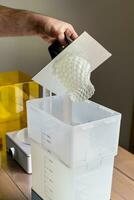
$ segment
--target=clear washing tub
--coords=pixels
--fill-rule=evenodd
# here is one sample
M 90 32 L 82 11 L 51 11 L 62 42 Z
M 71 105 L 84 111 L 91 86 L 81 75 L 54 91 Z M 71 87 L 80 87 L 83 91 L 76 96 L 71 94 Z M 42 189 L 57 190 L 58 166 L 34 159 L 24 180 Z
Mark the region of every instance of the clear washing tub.
M 44 99 L 35 99 L 27 102 L 28 126 L 28 131 L 29 137 L 41 145 L 43 148 L 48 150 L 52 153 L 54 153 L 57 158 L 69 167 L 78 167 L 92 162 L 98 158 L 104 158 L 104 157 L 117 154 L 120 126 L 121 114 L 98 104 L 91 101 L 87 101 L 78 103 L 71 102 L 67 96 L 53 96 L 51 97 L 47 97 Z

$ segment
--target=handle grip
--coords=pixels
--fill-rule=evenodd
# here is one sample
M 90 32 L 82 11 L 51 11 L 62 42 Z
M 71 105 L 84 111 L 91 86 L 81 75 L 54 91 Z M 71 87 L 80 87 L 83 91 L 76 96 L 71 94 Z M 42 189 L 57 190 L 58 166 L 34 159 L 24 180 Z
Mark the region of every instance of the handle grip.
M 69 36 L 65 36 L 65 40 L 67 44 L 66 46 L 61 45 L 61 43 L 57 40 L 55 40 L 53 44 L 51 44 L 48 48 L 49 53 L 52 59 L 56 57 L 59 53 L 63 51 L 67 46 L 73 42 L 73 41 Z

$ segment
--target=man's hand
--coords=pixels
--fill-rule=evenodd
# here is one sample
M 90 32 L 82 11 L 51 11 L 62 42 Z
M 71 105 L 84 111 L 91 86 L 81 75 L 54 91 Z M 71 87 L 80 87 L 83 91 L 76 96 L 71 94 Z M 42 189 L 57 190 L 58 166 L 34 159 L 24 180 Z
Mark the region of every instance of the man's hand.
M 51 43 L 56 39 L 57 39 L 61 42 L 60 43 L 64 45 L 65 43 L 65 35 L 70 37 L 73 40 L 75 40 L 78 36 L 74 29 L 72 25 L 62 21 L 49 17 L 45 16 L 41 16 L 35 15 L 35 17 L 38 23 L 37 24 L 37 33 L 44 39 L 50 43 Z
M 65 45 L 65 35 L 70 36 L 73 40 L 77 38 L 78 36 L 73 27 L 73 26 L 65 22 L 46 16 L 40 15 L 40 14 L 28 11 L 15 9 L 9 8 L 2 6 L 0 6 L 0 35 L 1 37 L 10 36 L 21 36 L 36 35 L 41 37 L 50 43 L 57 39 L 59 40 L 61 44 Z

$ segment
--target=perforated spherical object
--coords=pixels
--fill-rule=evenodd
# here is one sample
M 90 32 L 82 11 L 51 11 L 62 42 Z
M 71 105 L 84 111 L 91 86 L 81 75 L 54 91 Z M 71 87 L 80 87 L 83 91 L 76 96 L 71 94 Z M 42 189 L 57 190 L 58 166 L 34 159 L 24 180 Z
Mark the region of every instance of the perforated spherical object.
M 53 73 L 61 83 L 66 89 L 69 94 L 72 101 L 82 101 L 90 98 L 94 93 L 95 89 L 90 80 L 91 68 L 91 67 L 88 61 L 81 57 L 76 55 L 70 54 L 72 53 L 68 53 L 58 58 L 60 59 L 56 60 L 53 66 Z

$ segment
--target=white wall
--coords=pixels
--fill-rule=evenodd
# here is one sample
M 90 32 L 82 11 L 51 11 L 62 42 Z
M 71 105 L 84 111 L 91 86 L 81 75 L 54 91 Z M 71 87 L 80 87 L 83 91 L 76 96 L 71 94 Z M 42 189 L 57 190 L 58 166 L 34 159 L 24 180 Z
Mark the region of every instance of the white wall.
M 71 23 L 75 26 L 76 30 L 80 33 L 84 30 L 86 30 L 111 52 L 112 52 L 113 56 L 91 75 L 96 88 L 96 93 L 94 97 L 94 100 L 119 111 L 123 113 L 123 117 L 120 142 L 123 146 L 128 148 L 132 113 L 132 108 L 134 101 L 134 78 L 133 55 L 134 51 L 133 46 L 133 32 L 134 28 L 133 25 L 134 17 L 133 13 L 134 1 L 132 0 L 128 1 L 124 0 L 61 0 L 15 0 L 1 0 L 0 4 L 37 11 L 58 18 L 62 19 Z M 2 71 L 7 70 L 20 69 L 33 75 L 39 71 L 48 61 L 50 59 L 47 50 L 47 45 L 41 39 L 37 38 L 26 37 L 24 38 L 12 38 L 0 39 L 0 68 Z

